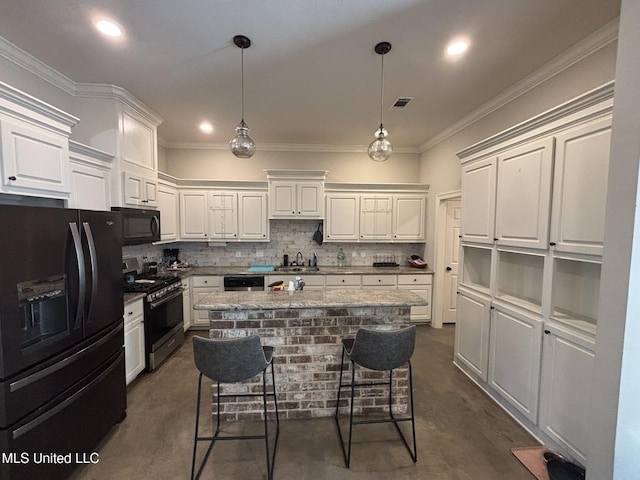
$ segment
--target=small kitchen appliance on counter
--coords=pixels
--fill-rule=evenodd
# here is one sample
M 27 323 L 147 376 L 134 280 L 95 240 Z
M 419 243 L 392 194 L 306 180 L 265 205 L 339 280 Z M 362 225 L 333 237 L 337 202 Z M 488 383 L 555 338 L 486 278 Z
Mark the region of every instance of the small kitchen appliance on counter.
M 170 354 L 181 346 L 184 342 L 183 308 L 182 297 L 182 285 L 180 277 L 170 274 L 139 274 L 139 261 L 135 258 L 127 258 L 122 260 L 123 276 L 123 291 L 129 293 L 146 293 L 144 308 L 146 369 L 150 371 L 158 367 Z

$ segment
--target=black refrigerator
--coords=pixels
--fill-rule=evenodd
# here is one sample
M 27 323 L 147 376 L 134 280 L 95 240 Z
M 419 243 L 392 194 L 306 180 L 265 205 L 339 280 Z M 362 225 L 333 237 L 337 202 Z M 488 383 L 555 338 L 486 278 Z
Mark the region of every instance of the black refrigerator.
M 100 455 L 94 449 L 113 426 L 125 417 L 126 408 L 123 321 L 121 226 L 119 213 L 53 208 L 0 205 L 0 478 L 10 480 L 42 478 L 63 480 L 80 464 L 98 460 Z

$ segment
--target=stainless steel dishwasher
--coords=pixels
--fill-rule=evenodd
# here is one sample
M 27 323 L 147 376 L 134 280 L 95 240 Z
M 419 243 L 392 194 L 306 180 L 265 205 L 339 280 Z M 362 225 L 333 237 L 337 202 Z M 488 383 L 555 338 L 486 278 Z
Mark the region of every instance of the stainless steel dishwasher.
M 224 291 L 265 291 L 265 276 L 243 275 L 237 276 L 224 276 Z

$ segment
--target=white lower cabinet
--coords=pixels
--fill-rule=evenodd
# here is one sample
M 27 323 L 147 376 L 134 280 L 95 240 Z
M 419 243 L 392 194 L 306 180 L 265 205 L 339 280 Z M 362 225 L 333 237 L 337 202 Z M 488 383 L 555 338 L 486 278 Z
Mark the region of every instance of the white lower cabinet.
M 190 291 L 191 279 L 189 278 L 185 278 L 181 279 L 183 291 L 183 315 L 184 331 L 188 330 L 191 325 L 192 321 L 192 314 L 191 289 Z
M 461 289 L 458 292 L 458 302 L 457 306 L 458 316 L 456 324 L 454 352 L 456 363 L 460 363 L 486 382 L 488 378 L 488 365 L 491 298 L 484 295 Z
M 395 290 L 397 287 L 397 275 L 387 275 L 384 274 L 380 275 L 363 275 L 362 280 L 363 289 Z
M 410 317 L 412 322 L 427 322 L 431 320 L 432 286 L 432 275 L 419 274 L 415 275 L 398 275 L 397 281 L 398 289 L 410 290 L 429 303 L 425 306 L 417 306 L 411 307 L 411 312 Z
M 196 276 L 191 277 L 192 305 L 194 305 L 200 301 L 210 293 L 222 291 L 223 283 L 223 276 Z M 207 310 L 192 310 L 192 320 L 191 325 L 196 328 L 209 327 L 210 323 L 208 312 Z
M 144 323 L 144 317 L 143 298 L 124 305 L 124 336 L 125 358 L 125 376 L 127 385 L 136 378 L 138 374 L 144 370 L 145 366 L 145 346 Z
M 517 311 L 501 305 L 496 302 L 491 309 L 490 339 L 488 379 L 488 384 L 521 413 L 535 424 L 537 420 L 539 389 L 542 327 L 543 323 L 542 318 L 526 313 Z
M 343 275 L 336 274 L 332 275 L 325 275 L 325 290 L 338 290 L 342 289 L 345 290 L 362 289 L 362 280 L 361 275 Z
M 546 324 L 544 332 L 544 336 L 540 401 L 539 427 L 556 442 L 567 450 L 579 462 L 585 465 L 587 458 L 590 421 L 589 412 L 591 400 L 595 342 L 593 338 L 583 334 L 574 333 L 553 324 Z
M 305 283 L 304 290 L 324 290 L 325 286 L 324 276 L 320 275 L 310 275 L 306 276 L 303 274 L 290 273 L 285 275 L 269 275 L 265 281 L 266 285 L 281 281 L 284 282 L 284 288 L 287 289 L 290 281 L 295 282 L 295 277 L 300 276 Z

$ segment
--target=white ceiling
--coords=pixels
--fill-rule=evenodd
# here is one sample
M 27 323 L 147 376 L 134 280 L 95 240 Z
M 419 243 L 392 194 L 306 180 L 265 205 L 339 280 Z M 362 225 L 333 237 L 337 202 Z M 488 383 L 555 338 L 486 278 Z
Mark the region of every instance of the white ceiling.
M 394 47 L 385 57 L 384 123 L 393 146 L 414 149 L 603 26 L 619 16 L 620 0 L 171 0 L 12 0 L 0 2 L 0 35 L 76 82 L 115 84 L 126 89 L 165 119 L 157 132 L 167 146 L 189 143 L 228 144 L 240 119 L 240 51 L 232 42 L 233 35 L 242 34 L 252 39 L 252 45 L 245 53 L 245 119 L 259 148 L 261 144 L 368 145 L 380 120 L 380 56 L 373 51 L 376 43 L 389 40 Z M 126 35 L 120 42 L 110 42 L 96 34 L 90 19 L 99 14 L 109 15 L 125 27 Z M 448 40 L 463 35 L 471 40 L 470 52 L 456 62 L 447 61 L 443 53 Z M 395 98 L 404 96 L 415 97 L 405 110 L 387 110 Z M 196 128 L 203 119 L 212 122 L 215 132 L 207 137 Z

